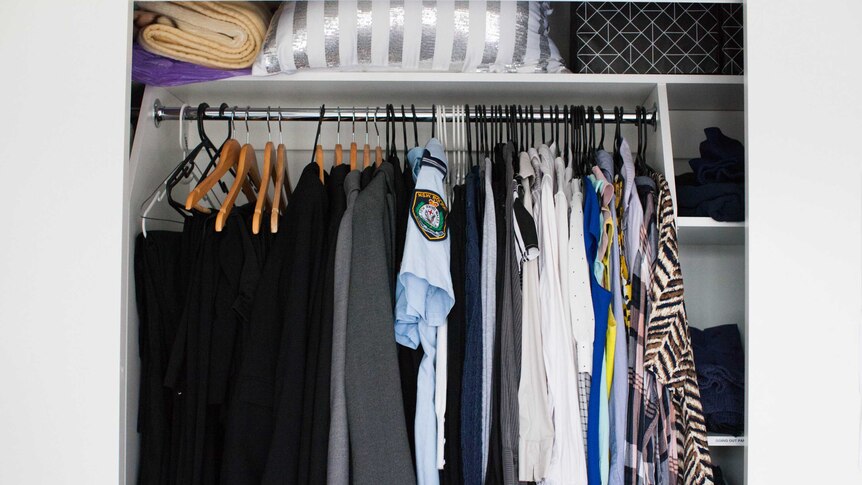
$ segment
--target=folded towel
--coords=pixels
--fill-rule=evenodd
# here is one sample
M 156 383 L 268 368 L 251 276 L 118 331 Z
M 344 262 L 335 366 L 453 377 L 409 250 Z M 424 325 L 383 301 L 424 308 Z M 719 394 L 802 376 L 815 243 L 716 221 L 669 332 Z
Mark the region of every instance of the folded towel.
M 262 45 L 271 15 L 264 5 L 250 2 L 140 2 L 140 10 L 135 12 L 135 25 L 141 28 L 138 34 L 138 41 L 147 51 L 173 59 L 218 69 L 240 69 L 250 67 Z

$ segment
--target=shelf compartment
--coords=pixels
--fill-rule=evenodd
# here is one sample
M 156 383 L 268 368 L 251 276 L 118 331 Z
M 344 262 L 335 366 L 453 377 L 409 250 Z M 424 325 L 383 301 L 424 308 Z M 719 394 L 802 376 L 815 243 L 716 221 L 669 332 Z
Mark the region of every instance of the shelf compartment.
M 677 218 L 678 235 L 680 244 L 697 245 L 740 245 L 745 243 L 745 222 L 726 222 L 716 221 L 708 217 L 688 217 L 684 216 Z

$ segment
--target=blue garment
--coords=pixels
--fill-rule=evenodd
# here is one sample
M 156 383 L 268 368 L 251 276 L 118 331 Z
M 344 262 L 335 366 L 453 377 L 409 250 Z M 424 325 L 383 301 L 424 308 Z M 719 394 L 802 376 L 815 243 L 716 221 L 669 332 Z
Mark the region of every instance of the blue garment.
M 742 434 L 744 430 L 744 354 L 737 324 L 728 324 L 709 328 L 702 330 L 690 326 L 691 340 L 704 414 L 708 431 L 736 435 Z
M 415 349 L 420 343 L 424 352 L 417 379 L 417 394 L 415 424 L 415 441 L 417 484 L 422 485 L 439 485 L 439 473 L 437 467 L 437 421 L 434 402 L 436 385 L 435 364 L 438 327 L 445 325 L 447 316 L 454 303 L 454 294 L 450 271 L 450 243 L 445 222 L 448 215 L 448 206 L 444 184 L 447 166 L 445 152 L 438 139 L 432 138 L 427 144 L 422 159 L 411 208 L 411 220 L 408 224 L 404 252 L 396 285 L 395 330 L 396 340 L 399 344 Z
M 465 266 L 466 322 L 467 332 L 464 356 L 461 409 L 461 450 L 464 485 L 482 485 L 482 417 L 481 413 L 482 391 L 482 364 L 483 356 L 480 282 L 481 266 L 479 244 L 479 229 L 477 215 L 479 208 L 478 204 L 480 176 L 478 166 L 473 166 L 466 178 L 466 237 Z
M 613 299 L 612 309 L 616 325 L 616 336 L 614 356 L 614 370 L 610 392 L 609 409 L 609 468 L 608 485 L 624 485 L 624 479 L 628 392 L 628 359 L 627 336 L 623 304 L 619 238 L 615 234 L 611 241 L 610 270 L 610 288 Z M 612 155 L 605 150 L 597 150 L 597 163 L 607 180 L 614 180 L 614 164 Z M 617 220 L 616 205 L 616 193 L 611 202 L 611 213 L 615 230 L 620 233 L 621 222 Z
M 707 139 L 699 144 L 701 158 L 692 159 L 689 163 L 700 184 L 704 184 L 720 182 L 740 183 L 744 182 L 744 147 L 742 143 L 725 135 L 716 127 L 703 129 Z
M 588 410 L 587 449 L 587 468 L 589 485 L 602 485 L 600 459 L 602 454 L 599 442 L 600 426 L 600 415 L 602 411 L 602 401 L 604 401 L 604 412 L 607 413 L 607 387 L 605 373 L 605 352 L 609 305 L 612 297 L 611 292 L 604 289 L 596 279 L 593 271 L 589 271 L 592 299 L 595 321 L 595 335 L 593 345 L 593 355 L 591 387 L 594 391 L 590 393 Z M 592 181 L 587 177 L 584 177 L 584 234 L 588 268 L 592 269 L 595 264 L 602 228 L 601 206 Z
M 421 166 L 420 162 L 425 153 L 425 148 L 417 146 L 409 150 L 407 154 L 407 162 L 408 162 L 413 176 L 413 180 L 416 181 L 418 177 Z

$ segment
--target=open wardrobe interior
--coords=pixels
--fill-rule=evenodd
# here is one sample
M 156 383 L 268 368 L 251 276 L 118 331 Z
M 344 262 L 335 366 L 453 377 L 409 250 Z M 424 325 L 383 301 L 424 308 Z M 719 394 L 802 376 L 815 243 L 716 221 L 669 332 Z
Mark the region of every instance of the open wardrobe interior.
M 48 16 L 55 24 L 80 24 L 66 42 L 33 43 L 30 52 L 68 52 L 45 57 L 57 82 L 33 76 L 36 54 L 18 55 L 22 81 L 8 86 L 8 115 L 0 155 L 9 162 L 9 190 L 0 199 L 15 226 L 0 237 L 0 299 L 0 378 L 0 484 L 53 483 L 119 483 L 123 485 L 742 485 L 856 482 L 862 475 L 862 392 L 858 295 L 862 295 L 862 168 L 853 157 L 860 97 L 819 71 L 842 60 L 835 45 L 782 47 L 799 36 L 815 43 L 829 31 L 847 53 L 862 47 L 856 16 L 821 13 L 813 3 L 766 7 L 770 0 L 663 1 L 97 1 Z M 102 50 L 126 61 L 122 66 L 88 59 Z M 11 3 L 0 18 L 25 18 Z M 89 32 L 103 22 L 111 41 Z M 51 107 L 35 108 L 32 87 Z M 807 28 L 805 16 L 833 25 Z M 44 457 L 38 465 L 24 452 L 32 448 Z
M 405 484 L 628 483 L 745 484 L 745 360 L 744 81 L 741 56 L 724 38 L 734 6 L 628 5 L 563 4 L 516 2 L 402 4 L 390 2 L 286 2 L 274 11 L 250 75 L 196 83 L 151 80 L 142 92 L 132 148 L 128 223 L 129 299 L 129 397 L 127 474 L 143 483 L 368 483 Z M 684 61 L 667 52 L 649 66 L 608 62 L 600 74 L 588 52 L 602 53 L 586 30 L 602 30 L 593 17 L 652 15 L 652 29 L 669 19 L 711 29 L 722 42 L 700 41 Z M 141 54 L 175 56 L 167 21 L 140 27 L 135 46 Z M 178 5 L 142 4 L 134 14 L 196 19 L 211 3 L 177 14 Z M 328 20 L 371 17 L 370 38 L 361 26 L 318 31 Z M 470 29 L 463 31 L 443 28 L 449 18 L 464 19 Z M 422 36 L 409 34 L 412 16 L 426 21 Z M 381 18 L 389 26 L 387 39 L 374 26 Z

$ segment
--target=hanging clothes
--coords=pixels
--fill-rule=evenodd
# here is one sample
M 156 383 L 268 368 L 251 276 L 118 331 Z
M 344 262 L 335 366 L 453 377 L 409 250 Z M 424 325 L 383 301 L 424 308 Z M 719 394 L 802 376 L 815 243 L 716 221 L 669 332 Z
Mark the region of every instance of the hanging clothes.
M 463 470 L 461 452 L 461 405 L 462 381 L 466 340 L 466 312 L 465 308 L 466 294 L 465 284 L 466 280 L 465 261 L 466 239 L 466 211 L 465 188 L 462 184 L 453 188 L 454 195 L 448 223 L 450 244 L 450 272 L 452 280 L 454 302 L 447 318 L 448 334 L 448 348 L 446 404 L 444 431 L 444 467 L 440 474 L 440 482 L 444 485 L 455 485 L 463 483 Z
M 612 485 L 622 485 L 624 481 L 625 451 L 625 429 L 627 421 L 626 411 L 628 400 L 628 369 L 627 324 L 623 307 L 623 295 L 621 269 L 620 224 L 617 215 L 618 202 L 621 196 L 614 172 L 614 160 L 611 154 L 603 150 L 598 150 L 596 156 L 598 166 L 607 181 L 614 181 L 614 192 L 610 204 L 610 214 L 614 230 L 611 236 L 609 266 L 607 270 L 609 278 L 609 289 L 612 294 L 612 304 L 613 330 L 609 327 L 609 332 L 613 331 L 613 372 L 611 377 L 609 405 L 609 426 L 610 430 L 609 443 L 610 448 L 608 483 Z
M 353 238 L 353 210 L 360 188 L 360 172 L 351 170 L 345 177 L 343 186 L 346 197 L 346 206 L 339 226 L 334 259 L 335 267 L 339 268 L 339 276 L 333 280 L 333 318 L 330 408 L 331 415 L 329 431 L 327 473 L 327 484 L 332 485 L 350 485 L 350 462 L 349 433 L 347 413 L 345 380 L 346 366 L 346 346 L 347 312 Z
M 585 240 L 595 325 L 592 356 L 591 389 L 589 399 L 589 412 L 587 454 L 588 473 L 590 485 L 602 485 L 603 469 L 602 464 L 607 448 L 602 446 L 608 441 L 607 379 L 606 356 L 605 351 L 607 336 L 608 312 L 612 296 L 598 281 L 595 269 L 601 262 L 601 245 L 603 222 L 601 212 L 602 202 L 599 198 L 593 177 L 584 177 L 584 191 L 585 203 L 584 210 Z
M 462 420 L 461 424 L 462 462 L 465 485 L 483 485 L 482 476 L 482 367 L 483 359 L 482 314 L 480 276 L 481 272 L 478 213 L 480 174 L 478 166 L 473 166 L 467 176 L 465 185 L 466 197 L 466 238 L 467 242 L 465 254 L 466 278 L 466 315 L 467 337 L 465 348 L 461 406 Z
M 541 304 L 539 294 L 539 240 L 533 215 L 532 187 L 535 176 L 529 155 L 522 151 L 519 156 L 519 172 L 521 183 L 518 191 L 519 197 L 514 201 L 521 268 L 522 296 L 522 352 L 520 378 L 518 392 L 519 426 L 519 481 L 538 481 L 544 478 L 550 461 L 554 435 L 548 398 L 547 375 L 543 351 L 544 344 L 541 326 Z
M 302 466 L 299 477 L 299 483 L 326 483 L 330 412 L 330 398 L 334 292 L 336 243 L 341 220 L 346 207 L 346 197 L 344 189 L 345 176 L 349 173 L 349 165 L 342 164 L 332 168 L 326 183 L 329 207 L 326 242 L 321 316 L 319 322 L 312 322 L 307 346 L 308 354 L 306 365 L 306 387 L 304 394 L 311 397 L 304 400 L 303 413 L 303 423 L 300 462 Z
M 502 280 L 503 288 L 501 296 L 498 300 L 501 304 L 501 326 L 499 334 L 500 348 L 500 416 L 502 467 L 504 485 L 516 485 L 519 480 L 519 430 L 518 384 L 520 380 L 522 338 L 521 333 L 522 312 L 520 266 L 516 251 L 514 217 L 514 199 L 518 184 L 514 175 L 514 165 L 517 161 L 514 144 L 510 142 L 503 147 L 503 168 L 500 186 L 505 198 L 502 210 L 504 243 L 502 255 Z
M 354 205 L 353 222 L 353 244 L 348 304 L 346 372 L 348 423 L 350 431 L 351 472 L 353 483 L 416 483 L 403 412 L 403 403 L 398 400 L 401 395 L 397 353 L 393 344 L 392 318 L 394 313 L 394 282 L 395 220 L 393 169 L 389 164 L 383 164 L 365 189 L 360 192 Z M 368 281 L 375 282 L 375 287 L 368 288 Z
M 482 227 L 481 268 L 482 336 L 483 359 L 482 364 L 482 401 L 481 405 L 482 421 L 482 470 L 481 479 L 484 484 L 487 471 L 490 434 L 491 426 L 491 404 L 494 346 L 496 318 L 496 270 L 497 248 L 495 210 L 491 183 L 492 173 L 492 161 L 485 157 L 482 175 L 482 182 L 484 201 L 483 223 Z
M 415 468 L 416 464 L 415 443 L 415 421 L 418 373 L 424 352 L 420 344 L 416 349 L 397 343 L 399 365 L 405 421 L 407 428 L 411 459 Z M 409 210 L 420 166 L 420 162 L 425 149 L 417 146 L 409 150 L 404 163 L 404 168 L 401 179 L 404 183 L 405 196 L 404 211 L 399 217 L 404 219 L 402 226 L 406 241 L 406 230 L 410 217 Z M 396 263 L 400 265 L 401 259 Z
M 229 393 L 235 386 L 235 356 L 240 357 L 243 344 L 241 330 L 247 323 L 260 274 L 263 253 L 256 250 L 250 238 L 253 206 L 249 204 L 235 208 L 221 233 L 214 232 L 215 214 L 192 217 L 204 220 L 202 226 L 191 220 L 191 226 L 202 233 L 198 250 L 193 260 L 183 313 L 165 374 L 165 385 L 183 395 L 178 440 L 174 451 L 176 459 L 175 480 L 179 483 L 218 483 L 222 444 L 220 437 L 224 435 L 224 415 Z
M 175 417 L 182 416 L 174 410 L 182 407 L 181 394 L 177 394 L 165 387 L 163 381 L 186 294 L 185 290 L 189 269 L 188 259 L 183 258 L 184 244 L 189 242 L 185 236 L 192 224 L 186 224 L 184 232 L 152 231 L 146 236 L 138 235 L 135 242 L 135 280 L 137 309 L 139 318 L 138 341 L 141 364 L 140 369 L 139 406 L 137 429 L 140 435 L 139 483 L 143 485 L 169 483 L 172 479 L 172 459 L 171 448 Z
M 408 151 L 403 163 L 391 152 L 383 163 L 355 171 L 338 164 L 321 181 L 318 163 L 306 165 L 281 219 L 281 232 L 252 235 L 253 205 L 236 205 L 221 232 L 214 231 L 214 216 L 197 212 L 185 221 L 183 234 L 154 231 L 136 241 L 135 271 L 140 322 L 141 384 L 141 483 L 246 484 L 364 483 L 506 485 L 532 481 L 541 485 L 697 485 L 714 483 L 684 306 L 672 200 L 662 175 L 637 176 L 628 143 L 620 139 L 620 168 L 605 150 L 560 156 L 558 139 L 516 152 L 514 142 L 504 140 L 500 123 L 492 122 L 479 150 L 487 155 L 467 170 L 465 184 L 457 185 L 460 157 L 454 158 L 450 180 L 446 146 L 437 138 Z M 581 156 L 596 162 L 585 175 Z
M 276 237 L 266 262 L 247 326 L 248 332 L 247 347 L 255 350 L 242 356 L 236 388 L 228 411 L 221 479 L 223 483 L 242 484 L 258 484 L 271 481 L 293 481 L 298 475 L 299 437 L 305 356 L 304 340 L 309 322 L 312 318 L 312 291 L 323 278 L 319 278 L 321 254 L 325 236 L 326 192 L 318 177 L 318 165 L 311 163 L 304 168 L 283 218 L 285 222 Z
M 425 354 L 420 365 L 418 380 L 415 428 L 418 484 L 439 484 L 436 453 L 437 447 L 437 419 L 434 407 L 434 397 L 436 384 L 435 363 L 438 328 L 446 325 L 446 318 L 454 302 L 451 278 L 449 271 L 449 246 L 447 222 L 448 204 L 443 184 L 448 166 L 443 145 L 432 137 L 423 156 L 411 206 L 411 219 L 414 224 L 408 224 L 405 252 L 396 286 L 395 336 L 399 343 L 414 348 L 421 342 Z
M 644 363 L 646 370 L 655 374 L 657 382 L 668 388 L 672 399 L 674 422 L 668 424 L 674 428 L 673 441 L 678 447 L 677 452 L 670 460 L 680 464 L 679 479 L 682 484 L 711 484 L 713 480 L 711 458 L 708 447 L 705 420 L 702 409 L 683 298 L 684 291 L 679 261 L 676 228 L 673 210 L 673 203 L 667 182 L 661 174 L 653 172 L 652 176 L 658 188 L 657 210 L 658 238 L 657 257 L 650 283 L 651 307 L 650 319 L 647 329 Z

